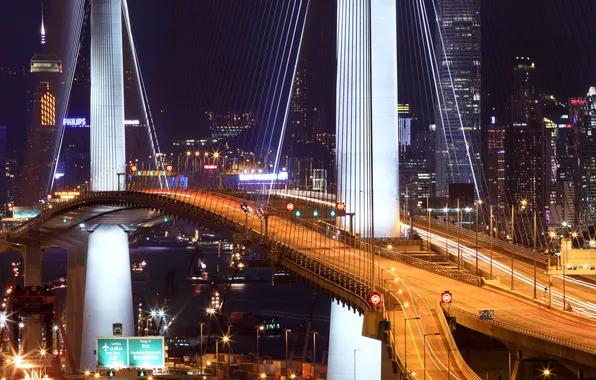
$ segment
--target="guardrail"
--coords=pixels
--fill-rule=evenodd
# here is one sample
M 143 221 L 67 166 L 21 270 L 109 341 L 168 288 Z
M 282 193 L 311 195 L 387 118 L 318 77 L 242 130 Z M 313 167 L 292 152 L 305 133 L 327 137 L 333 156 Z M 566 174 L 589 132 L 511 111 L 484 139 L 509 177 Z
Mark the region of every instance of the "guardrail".
M 494 247 L 499 248 L 511 253 L 512 252 L 516 255 L 536 261 L 545 264 L 547 263 L 548 257 L 546 253 L 542 253 L 519 245 L 514 245 L 506 241 L 504 241 L 498 238 L 493 238 L 492 243 Z M 476 232 L 468 229 L 460 228 L 460 232 L 461 236 L 470 239 L 476 239 Z M 478 238 L 479 243 L 490 244 L 491 240 L 489 235 L 479 231 Z M 439 227 L 445 229 L 445 225 L 453 226 L 457 226 L 436 220 L 431 218 L 431 226 Z M 424 226 L 428 225 L 428 220 L 426 217 L 415 215 L 414 220 L 424 223 Z M 452 228 L 448 228 L 450 233 Z
M 534 330 L 518 326 L 505 322 L 497 320 L 481 320 L 488 325 L 497 327 L 547 341 L 553 343 L 568 347 L 577 350 L 596 355 L 596 347 L 588 346 L 583 344 L 579 344 L 568 340 L 559 338 L 551 335 L 538 332 Z M 451 304 L 449 305 L 441 304 L 442 309 L 448 314 L 451 315 L 450 310 L 455 311 L 455 314 L 463 315 L 469 318 L 480 321 L 479 315 L 470 312 Z

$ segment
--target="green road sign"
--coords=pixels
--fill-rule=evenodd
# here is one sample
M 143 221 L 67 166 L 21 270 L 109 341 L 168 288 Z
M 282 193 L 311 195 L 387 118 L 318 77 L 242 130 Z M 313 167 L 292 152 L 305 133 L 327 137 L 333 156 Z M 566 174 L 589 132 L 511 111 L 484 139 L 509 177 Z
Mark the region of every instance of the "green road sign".
M 147 368 L 162 368 L 165 366 L 164 343 L 164 337 L 128 337 L 129 349 L 128 361 L 130 367 Z
M 106 338 L 97 338 L 97 363 L 98 367 L 119 368 L 123 368 L 128 366 L 128 338 L 118 338 L 106 337 Z

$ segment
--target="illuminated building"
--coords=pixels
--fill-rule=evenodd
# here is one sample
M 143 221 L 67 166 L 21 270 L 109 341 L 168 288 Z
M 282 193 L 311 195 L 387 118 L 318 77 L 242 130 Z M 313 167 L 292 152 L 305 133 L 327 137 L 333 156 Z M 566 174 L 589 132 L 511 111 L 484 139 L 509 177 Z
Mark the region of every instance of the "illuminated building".
M 487 127 L 487 138 L 488 142 L 487 151 L 487 174 L 489 202 L 491 205 L 503 204 L 505 201 L 505 127 L 501 125 L 492 124 Z
M 398 104 L 398 140 L 401 152 L 407 148 L 407 147 L 411 145 L 411 130 L 412 118 L 410 114 L 410 106 L 407 104 Z
M 9 186 L 10 180 L 10 169 L 8 165 L 7 154 L 7 133 L 6 126 L 0 126 L 0 168 L 2 168 L 2 171 L 0 171 L 0 206 L 6 203 L 10 198 Z
M 217 113 L 213 111 L 205 112 L 210 126 L 211 139 L 214 141 L 229 139 L 237 136 L 246 131 L 252 129 L 255 125 L 255 115 L 251 112 L 239 112 L 231 111 L 223 113 Z
M 545 154 L 545 132 L 543 116 L 543 98 L 537 94 L 533 84 L 535 72 L 535 66 L 528 58 L 519 58 L 514 70 L 515 88 L 509 102 L 509 117 L 505 141 L 506 157 L 506 196 L 510 204 L 516 204 L 525 199 L 531 204 L 531 208 L 541 212 L 549 205 L 549 199 L 547 198 L 548 180 L 546 169 L 549 161 Z
M 480 154 L 480 91 L 481 87 L 480 64 L 481 59 L 480 0 L 439 0 L 437 5 L 438 23 L 434 41 L 438 66 L 439 104 L 435 109 L 435 121 L 437 126 L 436 151 L 435 163 L 437 184 L 436 195 L 440 197 L 446 196 L 448 192 L 448 185 L 452 183 L 476 183 L 477 191 L 482 193 L 482 164 Z
M 29 127 L 27 131 L 27 149 L 25 153 L 25 163 L 20 180 L 18 203 L 24 205 L 37 205 L 40 199 L 44 198 L 50 178 L 55 154 L 57 147 L 59 128 L 57 124 L 57 108 L 56 93 L 62 71 L 62 62 L 58 57 L 52 54 L 35 54 L 30 61 L 31 84 L 28 93 L 28 107 Z

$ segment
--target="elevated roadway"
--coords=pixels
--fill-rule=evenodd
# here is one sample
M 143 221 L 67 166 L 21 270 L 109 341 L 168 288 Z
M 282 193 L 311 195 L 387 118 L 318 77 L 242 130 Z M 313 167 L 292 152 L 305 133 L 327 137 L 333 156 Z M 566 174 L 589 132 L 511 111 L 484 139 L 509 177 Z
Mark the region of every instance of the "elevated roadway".
M 323 230 L 315 231 L 316 227 L 304 222 L 298 222 L 270 213 L 267 219 L 259 219 L 255 213 L 243 213 L 238 199 L 219 195 L 185 191 L 151 191 L 147 196 L 159 194 L 167 204 L 167 199 L 175 200 L 174 207 L 164 211 L 180 217 L 190 219 L 190 215 L 183 213 L 189 207 L 204 210 L 219 215 L 236 224 L 244 224 L 248 231 L 266 233 L 268 239 L 298 251 L 321 262 L 338 273 L 372 286 L 371 278 L 378 279 L 382 286 L 376 287 L 386 295 L 385 311 L 392 321 L 395 346 L 400 357 L 406 357 L 408 370 L 420 374 L 424 371 L 425 355 L 428 378 L 447 378 L 447 368 L 452 372 L 451 378 L 465 379 L 471 376 L 464 364 L 453 367 L 453 356 L 457 355 L 449 341 L 450 335 L 442 329 L 437 303 L 443 290 L 450 290 L 454 295 L 453 305 L 474 316 L 480 310 L 490 309 L 495 311 L 495 319 L 518 331 L 526 331 L 526 336 L 539 336 L 545 347 L 564 347 L 565 349 L 541 352 L 552 357 L 576 362 L 581 365 L 596 368 L 596 324 L 585 319 L 554 312 L 524 301 L 514 295 L 444 277 L 436 273 L 409 265 L 394 259 L 385 251 L 383 256 L 377 256 L 379 251 L 359 243 L 355 245 L 338 241 Z M 56 213 L 54 219 L 33 221 L 13 233 L 22 234 L 58 219 Z M 417 318 L 406 324 L 407 354 L 402 344 L 404 323 L 403 318 Z M 141 198 L 143 194 L 118 193 L 112 195 L 116 199 L 124 194 Z M 91 202 L 92 194 L 78 205 L 82 209 Z M 140 208 L 138 204 L 131 208 Z

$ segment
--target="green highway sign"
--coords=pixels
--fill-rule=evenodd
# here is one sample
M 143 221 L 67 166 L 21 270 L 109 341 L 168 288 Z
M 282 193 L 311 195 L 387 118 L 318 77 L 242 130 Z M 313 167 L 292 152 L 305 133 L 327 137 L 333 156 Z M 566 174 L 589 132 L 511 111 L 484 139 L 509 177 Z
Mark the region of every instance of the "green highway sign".
M 130 367 L 149 368 L 161 368 L 165 366 L 164 343 L 164 337 L 129 337 L 129 355 L 128 359 Z
M 161 368 L 165 367 L 165 358 L 164 337 L 158 336 L 150 336 L 146 337 L 97 337 L 97 366 L 100 368 Z
M 106 337 L 97 339 L 97 363 L 98 367 L 119 368 L 123 368 L 128 366 L 128 338 L 118 338 Z

